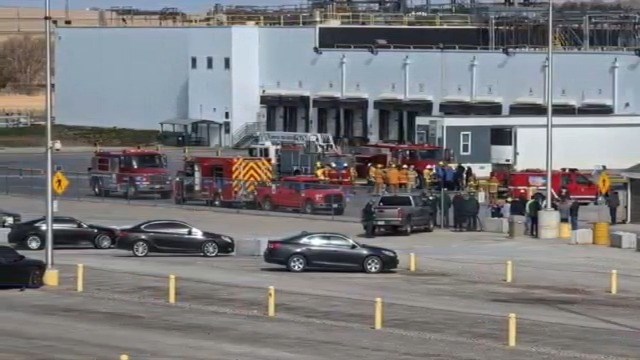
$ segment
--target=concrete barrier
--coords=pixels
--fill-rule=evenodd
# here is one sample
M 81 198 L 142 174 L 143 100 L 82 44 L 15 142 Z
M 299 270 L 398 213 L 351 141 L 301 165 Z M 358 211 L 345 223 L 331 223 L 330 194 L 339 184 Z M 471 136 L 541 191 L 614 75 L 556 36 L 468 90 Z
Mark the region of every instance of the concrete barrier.
M 485 218 L 484 223 L 484 232 L 500 233 L 504 233 L 504 234 L 508 233 L 508 218 Z
M 235 244 L 235 256 L 262 256 L 266 248 L 268 243 L 267 239 L 244 239 L 242 240 L 237 240 Z
M 7 245 L 8 243 L 8 235 L 10 231 L 10 229 L 8 228 L 0 228 L 0 245 Z
M 619 248 L 624 249 L 637 249 L 637 235 L 633 233 L 618 231 L 611 233 L 611 247 Z
M 509 237 L 513 238 L 516 237 L 525 235 L 526 229 L 526 216 L 512 215 L 509 221 L 508 229 Z
M 572 235 L 571 239 L 570 244 L 575 245 L 580 245 L 593 244 L 593 231 L 590 229 L 580 229 L 572 231 Z

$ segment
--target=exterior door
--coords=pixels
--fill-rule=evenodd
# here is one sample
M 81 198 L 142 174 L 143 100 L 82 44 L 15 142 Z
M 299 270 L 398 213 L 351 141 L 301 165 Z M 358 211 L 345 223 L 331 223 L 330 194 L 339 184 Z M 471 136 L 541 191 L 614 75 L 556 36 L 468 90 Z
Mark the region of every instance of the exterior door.
M 326 236 L 320 235 L 313 235 L 301 240 L 301 243 L 306 245 L 305 254 L 309 262 L 309 266 L 327 266 L 331 264 L 330 261 L 332 252 L 329 246 L 329 242 Z
M 346 238 L 338 235 L 327 235 L 328 245 L 329 250 L 327 256 L 327 263 L 337 267 L 345 267 L 356 268 L 361 267 L 364 260 L 363 249 L 358 247 L 354 249 L 352 248 L 354 244 Z
M 82 239 L 83 229 L 78 227 L 77 221 L 70 219 L 54 219 L 53 224 L 53 239 L 55 245 L 63 245 L 74 244 L 78 243 Z
M 182 251 L 187 250 L 191 247 L 188 245 L 192 242 L 190 238 L 192 237 L 189 233 L 191 227 L 185 224 L 174 222 L 167 222 L 163 229 L 164 231 L 161 238 L 163 247 L 169 250 L 177 250 Z

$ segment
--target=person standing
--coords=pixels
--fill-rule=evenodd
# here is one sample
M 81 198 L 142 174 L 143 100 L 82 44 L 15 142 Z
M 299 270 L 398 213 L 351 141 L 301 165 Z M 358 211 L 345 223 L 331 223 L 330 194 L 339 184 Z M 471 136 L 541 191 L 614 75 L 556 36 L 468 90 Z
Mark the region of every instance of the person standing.
M 408 167 L 405 163 L 405 165 L 402 165 L 401 169 L 398 170 L 398 182 L 399 188 L 403 190 L 401 191 L 405 191 L 407 190 L 408 176 Z M 400 165 L 397 166 L 400 167 Z
M 465 188 L 468 188 L 470 185 L 471 181 L 474 176 L 472 168 L 469 165 L 466 169 L 465 174 Z
M 431 189 L 432 185 L 432 180 L 433 172 L 432 167 L 431 165 L 427 165 L 423 170 L 422 174 L 423 180 L 423 189 L 424 191 L 428 191 Z
M 488 186 L 489 199 L 490 203 L 492 201 L 496 201 L 498 193 L 499 181 L 496 176 L 492 171 L 490 178 Z
M 367 238 L 371 238 L 375 237 L 375 229 L 374 225 L 375 217 L 375 212 L 373 206 L 373 200 L 369 200 L 365 206 L 362 211 L 362 219 L 365 229 L 365 235 Z
M 398 193 L 399 177 L 400 175 L 398 170 L 395 165 L 391 164 L 388 169 L 387 172 L 387 184 L 389 185 L 390 191 L 393 195 L 397 195 Z
M 569 223 L 570 217 L 570 210 L 571 204 L 568 197 L 564 196 L 563 195 L 557 205 L 557 209 L 559 212 L 560 218 L 560 222 L 563 223 Z
M 455 171 L 451 166 L 447 166 L 444 170 L 445 182 L 445 186 L 447 190 L 451 191 L 455 190 Z
M 437 207 L 441 217 L 442 221 L 442 228 L 450 228 L 449 214 L 452 203 L 450 196 L 446 192 L 442 192 L 442 197 L 437 203 Z
M 617 191 L 612 191 L 614 192 L 610 192 L 606 198 L 606 203 L 609 208 L 610 217 L 611 223 L 611 225 L 615 225 L 617 222 L 617 210 L 620 205 L 620 201 L 619 196 Z
M 462 164 L 458 164 L 455 171 L 455 190 L 459 191 L 464 190 L 465 186 L 465 168 Z
M 533 201 L 529 203 L 528 210 L 530 219 L 530 235 L 534 238 L 538 237 L 538 214 L 542 207 L 541 203 L 539 198 L 534 196 Z
M 407 192 L 411 193 L 416 187 L 416 183 L 418 176 L 417 171 L 416 173 L 414 165 L 410 165 L 409 169 L 407 173 Z
M 382 164 L 378 164 L 375 173 L 375 182 L 374 193 L 377 195 L 382 195 L 385 185 L 385 176 Z
M 474 193 L 470 193 L 467 200 L 468 211 L 467 216 L 468 216 L 467 221 L 467 227 L 468 231 L 478 231 L 478 216 L 480 208 L 480 204 L 476 198 Z
M 507 198 L 502 208 L 502 213 L 503 217 L 509 219 L 511 215 L 512 198 L 510 197 L 508 198 Z
M 578 201 L 573 200 L 571 201 L 570 210 L 570 218 L 571 226 L 572 230 L 578 230 L 578 217 L 580 205 Z
M 376 172 L 376 168 L 373 164 L 369 163 L 368 166 L 368 178 L 367 178 L 369 187 L 370 186 L 374 186 L 375 184 Z
M 452 198 L 452 203 L 454 215 L 454 231 L 463 231 L 463 206 L 465 201 L 461 193 L 459 192 Z

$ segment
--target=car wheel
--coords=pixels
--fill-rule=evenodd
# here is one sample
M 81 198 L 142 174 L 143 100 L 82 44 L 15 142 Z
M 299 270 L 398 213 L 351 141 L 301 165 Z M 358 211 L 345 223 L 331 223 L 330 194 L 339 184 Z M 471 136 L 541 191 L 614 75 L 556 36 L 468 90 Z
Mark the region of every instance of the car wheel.
M 202 246 L 202 252 L 205 257 L 214 257 L 218 256 L 219 252 L 219 248 L 217 244 L 213 241 L 206 241 Z
M 30 288 L 39 288 L 43 286 L 43 273 L 41 269 L 35 268 L 30 272 L 29 281 L 27 285 Z
M 270 198 L 265 198 L 262 203 L 262 209 L 266 211 L 273 211 L 274 209 L 273 203 L 272 202 Z
M 370 256 L 366 258 L 365 259 L 363 264 L 364 270 L 367 273 L 378 273 L 382 271 L 383 267 L 382 261 L 379 257 L 375 256 Z
M 211 203 L 212 206 L 217 207 L 222 207 L 222 200 L 220 194 L 215 194 Z
M 406 225 L 402 228 L 402 231 L 405 236 L 410 236 L 413 230 L 412 220 L 409 218 L 407 221 Z
M 304 205 L 303 210 L 305 214 L 312 214 L 313 212 L 313 203 L 310 201 L 306 201 Z
M 306 266 L 306 259 L 304 256 L 300 255 L 292 255 L 289 259 L 287 263 L 287 269 L 292 272 L 302 272 L 305 270 Z
M 105 234 L 99 234 L 95 237 L 94 241 L 94 245 L 96 249 L 108 249 L 112 246 L 113 242 L 113 241 L 109 235 Z
M 138 240 L 133 244 L 132 251 L 134 256 L 137 257 L 144 257 L 148 255 L 149 251 L 149 245 L 146 241 L 142 240 Z
M 28 235 L 25 240 L 25 244 L 28 250 L 40 250 L 44 248 L 44 242 L 40 235 L 33 234 L 32 235 Z
M 429 219 L 428 223 L 425 229 L 426 232 L 433 232 L 435 228 L 435 224 L 433 219 Z

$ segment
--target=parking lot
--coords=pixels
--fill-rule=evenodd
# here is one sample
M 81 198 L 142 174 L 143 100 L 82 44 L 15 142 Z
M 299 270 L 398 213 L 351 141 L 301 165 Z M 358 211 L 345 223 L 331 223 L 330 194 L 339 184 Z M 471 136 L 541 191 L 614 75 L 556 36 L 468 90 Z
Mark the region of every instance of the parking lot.
M 362 239 L 359 224 L 329 221 L 216 213 L 167 208 L 66 201 L 60 204 L 60 214 L 104 225 L 123 226 L 152 218 L 184 220 L 204 229 L 229 234 L 237 239 L 272 238 L 303 231 L 340 231 L 362 242 L 391 248 L 401 253 L 401 268 L 391 273 L 372 275 L 357 273 L 325 272 L 289 273 L 278 267 L 265 264 L 260 258 L 231 256 L 208 259 L 199 256 L 154 255 L 139 260 L 126 251 L 85 249 L 56 249 L 56 265 L 61 271 L 61 287 L 24 292 L 4 291 L 0 301 L 4 319 L 17 319 L 0 324 L 1 347 L 9 355 L 31 359 L 50 343 L 62 359 L 83 358 L 114 358 L 120 353 L 127 353 L 134 359 L 212 358 L 229 359 L 344 358 L 405 359 L 440 358 L 445 359 L 632 358 L 638 354 L 640 271 L 637 252 L 590 246 L 570 246 L 563 240 L 507 239 L 501 234 L 440 232 Z M 43 201 L 16 197 L 0 197 L 4 207 L 35 217 L 44 210 Z M 514 348 L 506 348 L 507 314 L 518 314 L 518 345 Z M 372 330 L 375 298 L 379 297 L 384 301 L 384 329 Z M 276 318 L 265 318 L 267 286 L 276 287 Z M 178 277 L 177 305 L 167 305 L 167 284 L 170 273 Z M 75 264 L 85 264 L 85 293 L 75 293 Z M 615 268 L 620 274 L 619 294 L 608 294 L 609 274 Z M 504 283 L 506 260 L 512 260 L 515 267 L 514 283 Z M 417 254 L 418 272 L 408 272 L 408 253 Z M 29 256 L 42 257 L 43 252 L 22 252 Z

